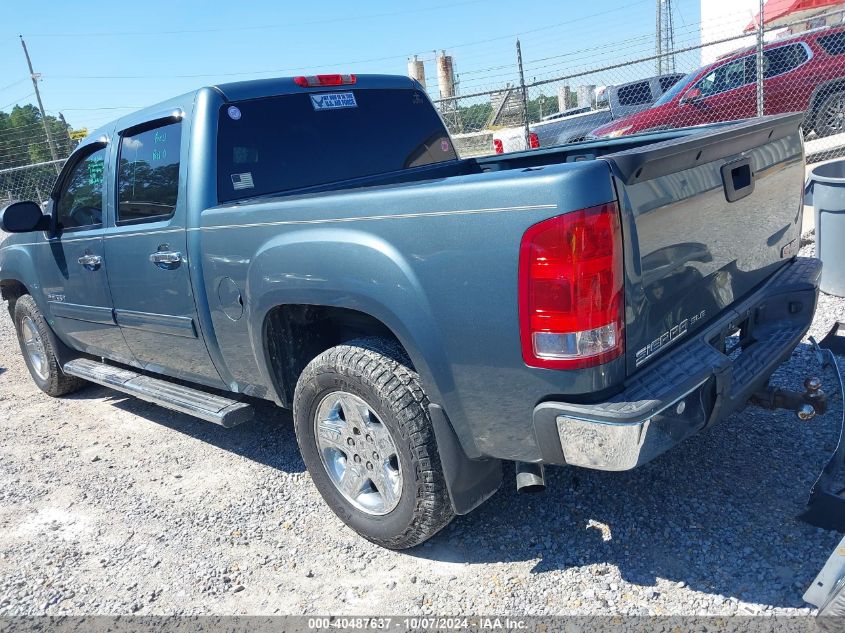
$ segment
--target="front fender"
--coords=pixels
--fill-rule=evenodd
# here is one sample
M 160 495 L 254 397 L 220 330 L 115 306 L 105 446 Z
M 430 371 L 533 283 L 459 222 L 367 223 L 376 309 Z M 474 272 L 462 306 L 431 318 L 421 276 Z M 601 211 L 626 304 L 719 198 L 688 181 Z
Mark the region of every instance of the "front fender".
M 35 263 L 29 245 L 23 245 L 12 243 L 8 239 L 0 245 L 0 281 L 15 281 L 23 285 L 32 296 L 42 314 L 47 315 L 45 300 L 37 277 Z
M 47 303 L 38 280 L 30 244 L 19 244 L 11 243 L 7 240 L 0 247 L 0 282 L 14 281 L 23 285 L 35 302 L 39 310 L 48 322 L 48 335 L 61 365 L 79 355 L 62 340 L 58 336 L 53 329 L 49 313 L 47 309 Z
M 453 382 L 429 303 L 410 262 L 388 242 L 367 232 L 341 227 L 327 226 L 288 233 L 272 238 L 259 249 L 249 267 L 245 288 L 249 306 L 249 331 L 254 353 L 269 385 L 271 372 L 263 352 L 263 326 L 268 313 L 279 305 L 300 304 L 347 308 L 368 314 L 389 328 L 406 349 L 432 402 L 442 402 L 442 394 L 453 389 Z

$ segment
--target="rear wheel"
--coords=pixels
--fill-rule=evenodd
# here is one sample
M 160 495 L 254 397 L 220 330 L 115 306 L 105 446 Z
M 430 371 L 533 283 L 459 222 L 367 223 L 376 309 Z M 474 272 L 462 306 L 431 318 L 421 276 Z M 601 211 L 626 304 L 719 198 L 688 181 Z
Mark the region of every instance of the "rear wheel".
M 313 360 L 304 370 L 297 384 L 294 401 L 294 415 L 297 439 L 304 459 L 316 487 L 332 510 L 350 527 L 369 540 L 392 549 L 408 548 L 425 541 L 446 525 L 454 516 L 445 483 L 428 409 L 428 400 L 404 352 L 392 343 L 382 339 L 360 339 L 328 350 Z
M 58 397 L 76 391 L 87 384 L 83 380 L 63 373 L 54 350 L 48 325 L 30 295 L 23 295 L 16 300 L 13 317 L 21 350 L 28 369 L 34 381 L 39 388 L 50 396 Z
M 845 91 L 834 93 L 824 98 L 815 116 L 814 130 L 818 136 L 823 137 L 845 132 Z

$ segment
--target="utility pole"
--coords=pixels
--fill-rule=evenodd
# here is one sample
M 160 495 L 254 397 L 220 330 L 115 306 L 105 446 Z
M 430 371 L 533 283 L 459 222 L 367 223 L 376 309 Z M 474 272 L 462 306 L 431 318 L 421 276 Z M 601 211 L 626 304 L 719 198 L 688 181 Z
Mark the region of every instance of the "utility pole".
M 759 0 L 759 9 L 756 44 L 756 96 L 757 116 L 761 117 L 765 114 L 764 99 L 764 86 L 763 82 L 764 60 L 764 54 L 763 50 L 764 40 L 764 0 Z
M 28 66 L 36 97 L 50 150 L 51 156 L 53 161 L 58 160 L 57 154 L 40 94 L 38 83 L 41 74 L 34 72 L 31 60 L 23 36 L 19 35 Z M 56 166 L 57 174 L 60 169 Z
M 662 31 L 662 0 L 656 0 L 655 42 L 656 72 L 658 76 L 662 75 L 662 67 L 663 63 L 662 58 L 662 42 L 663 38 Z
M 674 51 L 675 45 L 673 9 L 672 0 L 663 0 L 663 24 L 661 29 L 663 38 L 662 48 L 667 56 L 664 63 L 664 72 L 671 73 L 675 73 L 675 58 Z
M 658 75 L 675 72 L 675 57 L 674 52 L 675 44 L 672 0 L 656 0 L 656 21 L 655 42 L 656 70 Z
M 522 96 L 522 101 L 524 128 L 525 146 L 526 150 L 530 148 L 530 130 L 529 125 L 527 93 L 525 83 L 520 41 L 517 39 L 516 44 L 517 60 L 519 73 L 520 85 Z

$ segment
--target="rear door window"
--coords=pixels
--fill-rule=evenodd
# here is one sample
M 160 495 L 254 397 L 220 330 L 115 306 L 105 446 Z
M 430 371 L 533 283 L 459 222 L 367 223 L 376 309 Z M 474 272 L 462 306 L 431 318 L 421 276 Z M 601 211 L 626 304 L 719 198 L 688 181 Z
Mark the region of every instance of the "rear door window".
M 180 159 L 181 122 L 177 122 L 122 134 L 119 155 L 117 182 L 117 223 L 160 220 L 172 215 L 177 202 Z
M 357 89 L 341 86 L 331 91 L 294 93 L 226 104 L 220 108 L 218 123 L 218 198 L 222 202 L 297 189 L 454 160 L 458 157 L 439 115 L 425 95 L 413 89 Z
M 766 79 L 780 75 L 790 71 L 796 68 L 808 60 L 809 56 L 805 47 L 800 44 L 793 44 L 791 45 L 781 46 L 765 51 L 763 61 L 764 67 L 764 71 L 763 75 Z

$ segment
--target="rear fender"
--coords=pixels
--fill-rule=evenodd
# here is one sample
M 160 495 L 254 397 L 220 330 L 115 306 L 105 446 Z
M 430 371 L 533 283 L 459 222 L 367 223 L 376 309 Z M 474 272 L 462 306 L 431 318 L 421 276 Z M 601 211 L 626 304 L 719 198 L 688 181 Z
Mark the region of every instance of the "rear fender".
M 264 349 L 263 330 L 266 317 L 271 310 L 281 305 L 302 304 L 353 309 L 370 315 L 390 329 L 406 350 L 431 400 L 442 403 L 442 393 L 451 389 L 452 380 L 426 296 L 407 259 L 386 241 L 366 232 L 339 227 L 323 227 L 292 232 L 275 237 L 264 244 L 251 263 L 246 282 L 250 337 L 254 353 L 267 385 L 272 383 L 272 370 Z

